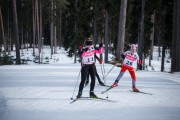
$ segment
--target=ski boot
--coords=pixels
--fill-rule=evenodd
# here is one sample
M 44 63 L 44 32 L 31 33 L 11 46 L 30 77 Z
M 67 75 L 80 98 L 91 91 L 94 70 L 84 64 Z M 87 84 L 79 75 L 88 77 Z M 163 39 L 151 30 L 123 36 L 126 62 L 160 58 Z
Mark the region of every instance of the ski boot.
M 111 84 L 111 88 L 113 88 L 117 86 L 118 86 L 118 80 L 116 80 L 113 84 L 112 86 Z
M 77 96 L 76 97 L 77 99 L 81 98 L 82 94 L 82 92 L 79 92 Z
M 139 92 L 139 91 L 134 85 L 133 87 L 133 91 L 135 92 Z
M 99 98 L 93 93 L 95 92 L 90 92 L 90 98 Z
M 101 81 L 99 81 L 99 83 L 101 86 L 105 86 L 105 84 Z

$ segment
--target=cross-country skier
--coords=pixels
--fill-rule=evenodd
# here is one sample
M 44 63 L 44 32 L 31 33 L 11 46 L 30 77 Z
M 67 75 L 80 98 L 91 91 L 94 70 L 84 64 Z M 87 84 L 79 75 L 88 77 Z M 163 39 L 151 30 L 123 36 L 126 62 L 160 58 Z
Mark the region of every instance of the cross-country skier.
M 105 86 L 105 85 L 101 80 L 97 72 L 96 66 L 95 65 L 96 73 L 95 75 L 98 80 L 98 81 L 101 86 Z M 90 74 L 88 72 L 86 83 L 85 81 L 85 86 L 87 86 L 89 82 L 89 76 Z M 100 58 L 99 59 L 95 53 L 95 60 L 96 58 L 99 62 L 99 64 L 102 64 L 102 60 Z
M 85 47 L 82 49 L 81 53 L 82 61 L 81 76 L 81 82 L 80 82 L 78 95 L 75 97 L 80 98 L 82 95 L 83 89 L 86 78 L 88 73 L 90 73 L 91 78 L 90 93 L 90 97 L 92 97 L 96 98 L 98 97 L 94 94 L 95 78 L 95 71 L 96 73 L 95 65 L 95 61 L 94 54 L 96 53 L 101 54 L 103 51 L 103 45 L 101 42 L 99 45 L 99 49 L 95 49 L 92 43 L 92 39 L 90 38 L 88 38 L 85 42 Z
M 131 50 L 129 51 L 124 52 L 121 56 L 124 58 L 123 65 L 122 63 L 122 68 L 113 85 L 111 86 L 112 88 L 118 85 L 119 80 L 122 78 L 126 70 L 128 70 L 131 76 L 132 80 L 132 88 L 134 92 L 139 92 L 139 91 L 136 86 L 136 76 L 134 71 L 133 64 L 134 62 L 138 61 L 138 64 L 140 64 L 139 59 L 139 57 L 136 51 L 136 49 L 137 45 L 133 44 L 131 44 Z

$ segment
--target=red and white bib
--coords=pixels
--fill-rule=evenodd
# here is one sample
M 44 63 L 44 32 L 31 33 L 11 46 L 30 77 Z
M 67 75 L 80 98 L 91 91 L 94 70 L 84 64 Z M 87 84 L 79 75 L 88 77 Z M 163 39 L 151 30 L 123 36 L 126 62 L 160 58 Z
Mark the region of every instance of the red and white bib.
M 139 57 L 137 53 L 135 52 L 131 53 L 133 52 L 128 51 L 124 53 L 125 57 L 124 62 L 123 60 L 123 65 L 125 65 L 129 67 L 133 67 L 134 62 L 135 62 L 140 59 L 139 58 Z

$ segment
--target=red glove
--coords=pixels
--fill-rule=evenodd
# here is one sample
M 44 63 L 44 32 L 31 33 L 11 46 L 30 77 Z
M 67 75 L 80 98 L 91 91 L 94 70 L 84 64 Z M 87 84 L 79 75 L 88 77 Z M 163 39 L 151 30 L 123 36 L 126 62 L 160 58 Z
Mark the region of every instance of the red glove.
M 102 64 L 102 60 L 100 58 L 99 60 L 99 64 Z
M 138 63 L 140 65 L 142 65 L 142 60 L 139 60 Z

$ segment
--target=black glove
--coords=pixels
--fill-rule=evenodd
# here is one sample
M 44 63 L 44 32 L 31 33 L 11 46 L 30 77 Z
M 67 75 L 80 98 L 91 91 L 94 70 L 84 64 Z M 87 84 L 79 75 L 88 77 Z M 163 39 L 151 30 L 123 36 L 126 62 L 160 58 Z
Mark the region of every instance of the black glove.
M 101 42 L 99 45 L 99 48 L 103 47 L 103 44 Z
M 121 56 L 124 60 L 125 56 L 124 53 L 123 55 L 122 53 Z
M 89 48 L 87 47 L 83 50 L 87 52 Z
M 116 58 L 115 57 L 115 61 L 118 61 L 120 59 Z

